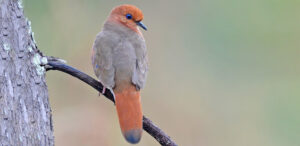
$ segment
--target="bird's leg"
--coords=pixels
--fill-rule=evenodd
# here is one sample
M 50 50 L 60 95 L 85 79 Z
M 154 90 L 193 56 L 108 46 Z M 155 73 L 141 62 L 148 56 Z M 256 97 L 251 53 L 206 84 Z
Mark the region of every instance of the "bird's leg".
M 104 95 L 106 90 L 106 86 L 105 88 L 104 86 L 101 92 L 99 92 L 98 96 L 101 96 L 101 94 Z
M 104 94 L 106 90 L 106 87 L 103 87 L 102 92 L 102 94 Z
M 102 93 L 103 96 L 105 94 L 106 90 L 110 90 L 111 94 L 112 93 L 114 100 L 114 105 L 115 103 L 115 95 L 112 89 L 110 88 L 103 87 L 102 92 L 99 92 L 99 97 Z

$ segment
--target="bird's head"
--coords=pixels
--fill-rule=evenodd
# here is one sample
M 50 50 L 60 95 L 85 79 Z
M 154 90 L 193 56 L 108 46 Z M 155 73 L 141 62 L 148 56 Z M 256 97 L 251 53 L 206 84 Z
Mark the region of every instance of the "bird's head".
M 115 7 L 111 12 L 109 18 L 110 21 L 113 21 L 121 24 L 135 31 L 138 31 L 138 26 L 144 29 L 145 30 L 147 30 L 146 26 L 141 22 L 143 19 L 143 14 L 141 10 L 135 6 L 126 4 Z

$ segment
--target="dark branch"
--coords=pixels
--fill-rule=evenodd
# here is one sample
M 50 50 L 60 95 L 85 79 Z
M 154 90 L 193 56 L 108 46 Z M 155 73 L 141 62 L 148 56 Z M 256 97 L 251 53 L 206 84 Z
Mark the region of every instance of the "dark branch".
M 77 78 L 91 86 L 95 89 L 101 93 L 103 88 L 103 85 L 99 82 L 88 75 L 72 67 L 67 65 L 56 59 L 52 57 L 50 57 L 49 56 L 47 65 L 45 66 L 47 71 L 50 70 L 58 70 L 64 72 L 73 76 Z M 147 132 L 158 141 L 161 145 L 166 146 L 177 146 L 177 144 L 173 141 L 172 141 L 170 137 L 158 127 L 149 119 L 147 117 L 143 116 L 143 129 Z M 114 102 L 114 98 L 111 90 L 106 90 L 104 96 L 113 102 Z

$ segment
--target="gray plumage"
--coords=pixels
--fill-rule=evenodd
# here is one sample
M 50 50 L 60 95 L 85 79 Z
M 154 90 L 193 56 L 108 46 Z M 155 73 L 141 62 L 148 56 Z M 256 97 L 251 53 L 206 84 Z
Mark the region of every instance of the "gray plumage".
M 92 60 L 94 71 L 101 83 L 103 83 L 105 87 L 112 89 L 126 82 L 127 83 L 129 82 L 134 84 L 138 90 L 143 88 L 145 84 L 148 68 L 148 64 L 146 47 L 144 38 L 139 34 L 130 29 L 130 28 L 107 21 L 104 25 L 102 30 L 97 36 L 93 46 L 93 51 Z

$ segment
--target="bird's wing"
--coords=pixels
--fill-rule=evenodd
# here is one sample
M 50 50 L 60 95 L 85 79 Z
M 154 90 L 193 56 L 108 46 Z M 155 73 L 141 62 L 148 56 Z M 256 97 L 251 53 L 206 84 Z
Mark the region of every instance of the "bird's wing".
M 141 36 L 139 39 L 141 39 L 140 40 L 133 44 L 134 48 L 135 48 L 136 58 L 136 65 L 133 73 L 132 82 L 136 85 L 138 89 L 142 89 L 144 87 L 146 80 L 148 69 L 148 64 L 147 51 L 145 41 Z
M 113 42 L 112 43 L 110 38 L 109 40 L 109 34 L 107 34 L 104 32 L 100 32 L 97 36 L 93 46 L 92 64 L 93 64 L 94 71 L 100 82 L 106 87 L 111 89 L 112 88 L 115 86 L 114 78 L 115 72 L 115 70 L 113 66 L 112 54 Z

